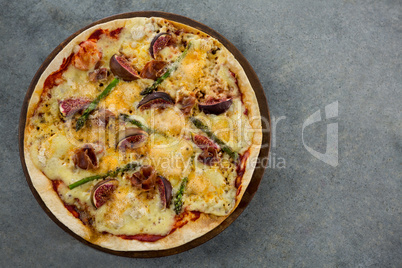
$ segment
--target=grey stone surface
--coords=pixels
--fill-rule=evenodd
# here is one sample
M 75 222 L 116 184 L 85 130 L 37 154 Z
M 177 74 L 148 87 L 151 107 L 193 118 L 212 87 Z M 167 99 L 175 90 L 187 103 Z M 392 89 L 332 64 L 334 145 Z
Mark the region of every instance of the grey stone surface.
M 0 267 L 116 267 L 151 267 L 160 266 L 199 267 L 398 267 L 402 267 L 401 176 L 402 172 L 401 125 L 402 73 L 402 4 L 399 0 L 377 1 L 345 0 L 312 1 L 275 0 L 265 1 L 171 1 L 51 0 L 33 1 L 27 0 L 9 1 L 1 0 L 0 19 L 0 82 L 0 129 L 2 137 L 0 141 L 0 165 L 2 186 L 0 190 Z M 130 259 L 107 254 L 88 247 L 71 237 L 50 220 L 35 200 L 28 187 L 19 161 L 17 128 L 22 101 L 31 80 L 42 62 L 55 47 L 71 34 L 95 20 L 119 13 L 140 10 L 158 10 L 184 15 L 208 25 L 225 36 L 245 55 L 257 73 L 266 92 L 272 117 L 283 119 L 277 123 L 271 163 L 253 200 L 241 216 L 225 231 L 207 243 L 179 255 L 154 259 Z M 302 139 L 302 123 L 319 108 L 324 119 L 324 107 L 336 100 L 339 104 L 339 117 L 322 121 L 305 129 L 304 136 L 307 145 L 321 152 L 325 151 L 326 123 L 339 123 L 339 165 L 335 167 L 326 164 L 313 156 L 305 149 Z

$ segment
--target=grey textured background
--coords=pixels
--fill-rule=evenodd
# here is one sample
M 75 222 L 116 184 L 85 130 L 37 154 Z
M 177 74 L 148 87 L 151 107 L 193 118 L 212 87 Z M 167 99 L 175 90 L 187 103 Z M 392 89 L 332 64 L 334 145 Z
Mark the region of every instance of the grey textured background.
M 122 267 L 188 266 L 267 267 L 402 267 L 401 176 L 401 162 L 402 36 L 402 1 L 369 1 L 351 0 L 305 1 L 283 0 L 257 1 L 145 1 L 77 0 L 9 1 L 1 0 L 0 17 L 0 82 L 0 129 L 2 137 L 0 141 L 0 165 L 2 185 L 0 189 L 0 267 L 26 266 L 41 267 L 55 266 Z M 28 187 L 19 160 L 17 128 L 22 101 L 31 80 L 42 62 L 55 47 L 71 34 L 98 19 L 119 13 L 142 10 L 165 11 L 187 16 L 211 27 L 229 39 L 247 58 L 257 73 L 266 92 L 271 113 L 274 118 L 287 117 L 277 124 L 276 145 L 272 150 L 273 159 L 284 163 L 285 168 L 268 167 L 256 196 L 242 215 L 225 231 L 207 243 L 179 255 L 155 259 L 132 259 L 110 255 L 85 246 L 66 233 L 48 218 L 35 200 Z M 332 167 L 313 157 L 303 146 L 301 135 L 302 123 L 313 113 L 335 101 L 339 101 L 339 117 L 330 121 L 339 123 L 339 166 Z M 321 152 L 325 151 L 326 120 L 306 128 L 305 143 Z

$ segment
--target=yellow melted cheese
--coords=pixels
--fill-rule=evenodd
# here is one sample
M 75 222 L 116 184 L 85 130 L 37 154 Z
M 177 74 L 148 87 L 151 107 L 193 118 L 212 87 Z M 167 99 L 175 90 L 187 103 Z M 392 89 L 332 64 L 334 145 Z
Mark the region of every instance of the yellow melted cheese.
M 188 180 L 189 180 L 186 193 L 184 199 L 184 205 L 190 210 L 200 211 L 201 212 L 214 214 L 220 216 L 226 215 L 233 209 L 235 202 L 236 190 L 233 186 L 233 178 L 226 178 L 219 166 L 210 167 L 202 164 L 198 164 L 193 172 L 189 175 Z
M 159 195 L 153 195 L 153 198 L 148 198 L 146 192 L 132 191 L 131 187 L 128 183 L 123 182 L 114 193 L 111 199 L 103 206 L 98 209 L 95 227 L 101 232 L 105 231 L 117 235 L 146 233 L 144 234 L 166 235 L 171 229 L 174 223 L 174 212 L 170 209 L 162 208 L 160 197 Z

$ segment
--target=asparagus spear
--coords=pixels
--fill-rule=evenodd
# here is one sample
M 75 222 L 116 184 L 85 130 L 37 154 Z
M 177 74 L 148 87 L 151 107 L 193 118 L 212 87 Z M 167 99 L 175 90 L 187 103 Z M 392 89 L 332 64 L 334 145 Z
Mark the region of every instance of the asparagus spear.
M 210 138 L 219 145 L 220 145 L 221 149 L 225 152 L 236 161 L 238 157 L 238 153 L 234 151 L 227 145 L 209 130 L 207 126 L 203 124 L 203 122 L 196 118 L 192 117 L 190 117 L 191 122 L 198 128 L 208 135 L 209 139 Z
M 185 188 L 188 181 L 188 179 L 186 176 L 182 181 L 178 192 L 177 193 L 174 202 L 175 207 L 174 209 L 177 215 L 180 214 L 183 205 L 183 201 L 182 199 Z
M 176 70 L 177 70 L 179 66 L 179 62 L 183 60 L 186 55 L 188 51 L 191 46 L 191 41 L 182 53 L 176 60 L 167 70 L 164 74 L 160 77 L 150 86 L 146 88 L 142 91 L 139 93 L 142 95 L 147 95 L 151 93 L 167 78 Z
M 148 133 L 148 134 L 153 133 L 155 132 L 144 125 L 139 121 L 134 119 L 130 119 L 128 114 L 119 114 L 120 118 L 125 121 L 135 125 Z
M 167 137 L 167 134 L 162 132 L 157 131 L 153 129 L 151 129 L 142 124 L 140 121 L 134 119 L 130 119 L 128 114 L 120 114 L 120 118 L 125 121 L 135 125 L 145 131 L 149 134 L 153 134 L 152 133 L 161 135 Z
M 108 177 L 115 177 L 120 173 L 122 173 L 126 171 L 134 169 L 140 165 L 140 164 L 133 162 L 134 163 L 130 163 L 121 168 L 121 167 L 116 168 L 115 170 L 109 171 L 107 173 L 100 175 L 96 175 L 84 178 L 74 183 L 69 185 L 69 189 L 73 189 L 81 185 L 94 180 L 107 178 Z
M 84 125 L 89 116 L 90 113 L 96 108 L 99 103 L 101 99 L 105 98 L 111 91 L 119 82 L 120 80 L 117 78 L 115 78 L 90 104 L 87 109 L 86 109 L 82 115 L 78 120 L 76 124 L 76 131 L 79 131 Z

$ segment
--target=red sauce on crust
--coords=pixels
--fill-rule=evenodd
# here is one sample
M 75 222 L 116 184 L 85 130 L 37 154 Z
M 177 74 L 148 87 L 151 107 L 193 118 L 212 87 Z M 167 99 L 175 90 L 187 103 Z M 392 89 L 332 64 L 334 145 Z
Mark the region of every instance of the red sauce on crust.
M 63 81 L 62 74 L 66 71 L 72 60 L 74 56 L 74 53 L 72 53 L 66 58 L 64 58 L 62 63 L 59 69 L 51 74 L 47 77 L 44 83 L 44 92 L 46 92 L 50 89 L 62 83 Z
M 121 30 L 122 32 L 123 27 L 119 27 L 121 28 L 118 28 L 112 31 L 110 31 L 109 36 L 112 38 L 117 39 L 119 34 L 120 34 Z
M 77 209 L 75 205 L 71 205 L 67 204 L 63 201 L 62 201 L 64 205 L 70 213 L 72 213 L 74 217 L 79 219 L 80 218 L 80 214 Z M 52 185 L 55 192 L 58 193 L 58 187 L 63 184 L 64 184 L 64 182 L 60 180 L 52 180 Z
M 59 185 L 63 183 L 61 180 L 51 180 L 53 188 L 56 193 L 58 193 L 58 189 Z
M 80 219 L 80 214 L 77 210 L 77 209 L 75 205 L 69 205 L 63 202 L 65 207 L 66 207 L 69 212 L 73 214 L 74 217 Z
M 99 40 L 101 35 L 106 31 L 102 29 L 98 29 L 96 30 L 91 34 L 87 40 Z
M 237 194 L 237 195 L 240 193 L 239 188 L 241 188 L 241 181 L 244 174 L 245 173 L 246 165 L 247 160 L 250 154 L 250 150 L 247 150 L 244 154 L 240 156 L 236 169 L 237 175 L 235 182 L 235 187 L 238 189 Z
M 240 185 L 236 192 L 236 196 L 238 196 L 240 194 L 242 187 L 242 185 Z
M 141 234 L 138 234 L 136 235 L 118 235 L 120 238 L 128 240 L 137 240 L 143 242 L 154 242 L 159 240 L 165 237 L 166 235 L 165 236 L 159 235 Z
M 39 105 L 45 97 L 51 98 L 51 94 L 48 91 L 54 87 L 60 85 L 64 81 L 62 76 L 72 62 L 75 55 L 73 51 L 68 57 L 63 59 L 63 61 L 58 70 L 50 74 L 45 80 L 43 86 L 43 91 L 41 95 L 41 98 L 38 104 Z M 87 40 L 91 40 L 98 41 L 101 37 L 102 34 L 105 34 L 111 38 L 117 39 L 119 35 L 123 28 L 121 27 L 111 31 L 107 29 L 98 29 L 93 32 Z
M 64 58 L 62 63 L 59 69 L 51 74 L 47 77 L 44 83 L 44 91 L 46 91 L 62 83 L 63 81 L 62 74 L 66 71 L 72 60 L 74 56 L 74 53 L 72 53 L 66 58 Z M 121 27 L 111 31 L 107 29 L 100 29 L 96 30 L 92 33 L 88 39 L 88 40 L 92 39 L 93 40 L 99 40 L 102 34 L 106 34 L 108 36 L 112 38 L 117 39 L 121 31 L 122 31 L 123 27 Z
M 107 29 L 98 29 L 93 32 L 89 37 L 88 40 L 96 40 L 96 41 L 100 39 L 102 34 L 104 34 L 114 39 L 117 39 L 119 35 L 123 28 L 124 27 L 121 27 L 114 30 L 110 31 Z

